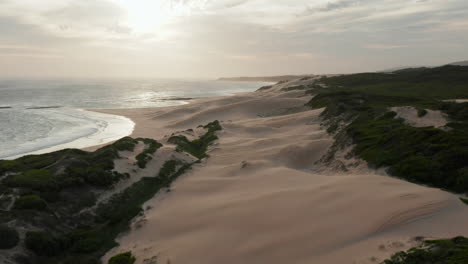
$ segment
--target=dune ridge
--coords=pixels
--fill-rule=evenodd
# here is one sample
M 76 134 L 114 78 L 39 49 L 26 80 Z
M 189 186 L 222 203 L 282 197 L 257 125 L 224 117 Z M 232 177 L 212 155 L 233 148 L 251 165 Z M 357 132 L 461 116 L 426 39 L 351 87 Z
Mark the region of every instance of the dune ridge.
M 104 261 L 116 253 L 131 250 L 137 258 L 137 263 L 182 263 L 202 263 L 207 264 L 228 263 L 378 263 L 397 251 L 409 248 L 419 243 L 417 237 L 449 237 L 468 234 L 468 209 L 453 194 L 390 177 L 366 167 L 345 171 L 339 168 L 330 169 L 321 160 L 335 141 L 321 125 L 320 113 L 323 109 L 311 110 L 302 107 L 312 97 L 301 91 L 284 91 L 288 83 L 282 83 L 268 90 L 226 97 L 196 99 L 183 106 L 149 109 L 98 110 L 107 113 L 122 115 L 132 119 L 136 125 L 132 136 L 152 138 L 163 141 L 174 132 L 193 128 L 216 119 L 221 121 L 224 130 L 218 133 L 220 139 L 209 151 L 210 157 L 176 182 L 169 193 L 158 195 L 146 203 L 144 215 L 134 221 L 132 230 L 118 239 L 120 245 L 106 254 Z M 314 79 L 300 81 L 314 84 Z M 298 108 L 297 112 L 287 112 L 291 108 Z M 295 85 L 298 81 L 292 81 L 289 85 Z

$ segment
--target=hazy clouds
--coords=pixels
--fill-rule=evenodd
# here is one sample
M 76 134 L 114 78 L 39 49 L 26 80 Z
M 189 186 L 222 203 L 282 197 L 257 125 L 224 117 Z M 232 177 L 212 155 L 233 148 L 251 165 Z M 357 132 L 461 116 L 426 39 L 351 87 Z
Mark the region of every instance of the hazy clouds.
M 439 64 L 468 58 L 468 2 L 464 0 L 239 0 L 181 0 L 177 1 L 129 0 L 0 0 L 0 76 L 11 77 L 193 77 L 303 73 L 349 72 L 371 70 L 404 65 Z

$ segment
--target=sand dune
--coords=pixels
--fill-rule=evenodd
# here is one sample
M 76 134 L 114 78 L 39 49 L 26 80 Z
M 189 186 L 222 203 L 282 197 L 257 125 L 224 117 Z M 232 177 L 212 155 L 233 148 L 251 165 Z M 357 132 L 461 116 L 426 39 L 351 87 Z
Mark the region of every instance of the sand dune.
M 456 196 L 440 190 L 417 185 L 376 173 L 352 173 L 346 172 L 322 173 L 318 162 L 334 141 L 320 125 L 319 110 L 310 110 L 284 115 L 263 115 L 274 110 L 301 106 L 311 97 L 297 97 L 299 93 L 283 93 L 275 90 L 227 97 L 195 100 L 188 105 L 156 109 L 102 110 L 109 113 L 124 115 L 134 120 L 136 124 L 134 136 L 152 137 L 161 140 L 175 131 L 190 128 L 218 119 L 225 129 L 219 133 L 220 140 L 210 151 L 210 158 L 186 174 L 173 185 L 171 192 L 156 197 L 145 204 L 146 211 L 129 232 L 119 238 L 120 245 L 105 256 L 104 260 L 117 253 L 131 249 L 137 257 L 137 263 L 149 263 L 157 258 L 158 263 L 249 264 L 270 263 L 377 263 L 394 252 L 418 244 L 414 237 L 448 237 L 458 235 L 468 235 L 468 208 L 460 202 Z

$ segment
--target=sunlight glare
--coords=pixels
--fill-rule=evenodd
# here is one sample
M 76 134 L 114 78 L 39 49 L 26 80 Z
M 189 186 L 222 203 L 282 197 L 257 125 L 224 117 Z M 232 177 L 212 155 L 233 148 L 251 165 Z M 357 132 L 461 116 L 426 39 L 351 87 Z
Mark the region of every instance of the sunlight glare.
M 170 22 L 175 18 L 180 16 L 189 15 L 194 7 L 193 5 L 186 3 L 190 1 L 164 0 L 113 0 L 127 12 L 127 25 L 133 30 L 137 32 L 148 32 L 157 29 Z M 206 1 L 198 1 L 199 5 L 195 8 L 202 8 L 200 4 Z

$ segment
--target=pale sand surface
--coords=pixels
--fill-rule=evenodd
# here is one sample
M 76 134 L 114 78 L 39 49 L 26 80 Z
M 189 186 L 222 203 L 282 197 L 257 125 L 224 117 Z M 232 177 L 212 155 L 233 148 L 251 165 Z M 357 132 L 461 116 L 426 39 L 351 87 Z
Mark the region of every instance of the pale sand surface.
M 203 163 L 196 166 L 173 184 L 171 192 L 156 196 L 145 204 L 145 214 L 138 219 L 130 232 L 119 237 L 120 246 L 112 250 L 104 257 L 105 261 L 114 254 L 130 250 L 137 256 L 137 263 L 152 263 L 148 260 L 158 256 L 158 263 L 186 264 L 228 264 L 341 263 L 378 263 L 394 252 L 417 244 L 414 240 L 415 236 L 436 237 L 468 236 L 468 208 L 459 201 L 457 196 L 440 190 L 417 185 L 375 173 L 370 169 L 322 174 L 316 163 L 334 141 L 320 126 L 319 109 L 279 116 L 265 117 L 274 110 L 300 107 L 311 98 L 301 96 L 301 92 L 281 93 L 276 89 L 267 92 L 258 92 L 227 97 L 200 99 L 183 106 L 150 109 L 104 110 L 99 111 L 130 117 L 136 124 L 133 137 L 149 137 L 164 141 L 164 136 L 216 120 L 222 121 L 223 131 L 219 133 L 220 140 L 209 153 L 211 157 Z
M 393 107 L 389 109 L 397 113 L 397 116 L 404 119 L 406 124 L 416 127 L 427 127 L 432 126 L 437 128 L 445 126 L 448 122 L 448 118 L 446 114 L 445 114 L 440 111 L 426 109 L 427 112 L 428 113 L 421 117 L 418 116 L 418 111 L 416 108 L 409 106 L 402 107 Z

